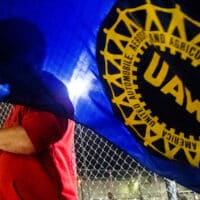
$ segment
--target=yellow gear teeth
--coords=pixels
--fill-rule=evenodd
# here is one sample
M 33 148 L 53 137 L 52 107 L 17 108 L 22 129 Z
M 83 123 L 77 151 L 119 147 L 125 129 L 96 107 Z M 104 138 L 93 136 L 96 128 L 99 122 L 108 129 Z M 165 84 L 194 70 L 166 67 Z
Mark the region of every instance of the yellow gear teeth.
M 184 138 L 184 133 L 180 132 L 179 137 L 180 137 Z
M 175 129 L 174 128 L 170 128 L 170 131 L 169 129 L 170 133 L 175 134 Z
M 160 120 L 159 119 L 157 116 L 154 116 L 154 119 L 156 122 Z
M 142 60 L 140 58 L 136 57 L 134 60 L 134 62 L 138 63 Z M 135 68 L 136 70 L 138 69 L 136 68 Z
M 150 0 L 146 0 L 146 4 L 133 8 L 122 9 L 118 8 L 116 10 L 117 19 L 110 28 L 104 28 L 103 31 L 106 36 L 104 49 L 99 53 L 104 57 L 105 67 L 105 73 L 103 76 L 110 88 L 110 91 L 112 95 L 112 101 L 118 108 L 124 121 L 125 125 L 132 129 L 134 134 L 135 133 L 142 139 L 145 146 L 148 146 L 162 155 L 170 159 L 177 159 L 177 154 L 184 152 L 188 163 L 198 168 L 200 164 L 200 156 L 195 156 L 195 160 L 191 155 L 191 152 L 199 154 L 200 146 L 200 135 L 197 141 L 192 134 L 176 131 L 175 127 L 168 127 L 168 124 L 159 119 L 143 99 L 138 83 L 139 64 L 143 61 L 144 54 L 150 47 L 154 47 L 157 51 L 166 52 L 173 56 L 179 56 L 179 58 L 191 64 L 191 67 L 197 68 L 200 64 L 200 61 L 198 53 L 200 50 L 199 43 L 200 45 L 200 37 L 195 36 L 189 40 L 187 38 L 187 28 L 185 24 L 185 20 L 193 26 L 200 27 L 200 23 L 192 19 L 183 12 L 178 4 L 173 9 L 161 7 L 152 4 Z M 139 24 L 138 25 L 135 19 L 131 19 L 126 17 L 140 11 L 145 11 L 145 13 L 151 13 L 151 15 L 146 17 L 146 22 L 143 30 Z M 161 20 L 157 14 L 158 12 L 171 15 L 171 20 L 168 25 L 168 29 L 163 27 Z M 117 28 L 120 24 L 124 24 L 131 36 L 131 38 L 123 33 L 116 32 Z M 112 41 L 117 46 L 122 53 L 118 56 L 108 48 Z M 164 150 L 161 150 L 154 144 L 158 141 L 162 141 L 164 145 Z M 110 63 L 116 68 L 117 74 L 109 74 L 110 70 Z M 125 91 L 116 97 L 114 87 Z M 140 133 L 137 127 L 140 126 L 145 127 L 145 133 Z M 126 109 L 123 109 L 124 106 L 133 111 L 127 116 Z M 150 30 L 153 23 L 156 29 Z M 123 42 L 126 42 L 126 47 L 122 46 Z M 192 55 L 191 50 L 197 52 Z M 175 35 L 175 29 L 179 34 Z
M 162 122 L 161 121 L 160 126 L 163 131 L 164 128 L 165 130 L 167 126 L 166 123 Z
M 144 53 L 144 52 L 141 48 L 139 52 L 138 50 L 138 54 L 142 56 Z
M 151 114 L 152 113 L 150 109 L 147 109 L 146 112 L 146 114 Z M 143 101 L 144 105 L 145 107 L 146 105 L 145 101 L 144 103 Z
M 189 138 L 189 140 L 194 142 L 195 140 L 193 135 L 190 135 Z
M 119 15 L 121 12 L 121 11 L 118 7 L 116 10 Z
M 146 105 L 147 104 L 143 101 L 144 102 L 140 102 L 140 106 L 144 108 Z
M 170 53 L 173 55 L 176 55 L 176 50 L 174 49 L 170 49 Z
M 181 54 L 181 58 L 184 60 L 188 59 L 187 58 L 187 55 L 185 54 Z
M 144 43 L 143 46 L 144 49 L 147 49 L 149 45 L 146 43 Z
M 131 70 L 135 72 L 139 71 L 137 70 L 139 69 L 135 66 L 132 66 Z
M 108 34 L 109 32 L 110 31 L 106 28 L 103 29 L 103 30 L 105 34 Z
M 193 62 L 192 60 L 192 65 L 195 67 L 199 67 L 200 63 L 200 61 L 198 60 L 194 60 Z
M 165 52 L 166 50 L 165 46 L 164 45 L 160 45 L 159 47 L 160 51 L 161 51 Z

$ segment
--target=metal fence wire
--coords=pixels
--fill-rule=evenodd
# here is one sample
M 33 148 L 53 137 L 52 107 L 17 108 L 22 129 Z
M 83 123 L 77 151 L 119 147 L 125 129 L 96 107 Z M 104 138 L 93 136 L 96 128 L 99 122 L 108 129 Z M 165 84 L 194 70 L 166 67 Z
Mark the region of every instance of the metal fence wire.
M 78 180 L 78 188 L 79 200 L 200 200 L 200 195 L 178 184 L 174 181 L 159 176 L 149 171 L 138 163 L 130 156 L 105 139 L 88 128 L 76 122 L 75 135 L 75 146 Z M 1 126 L 9 113 L 12 105 L 4 103 L 0 103 L 0 126 Z

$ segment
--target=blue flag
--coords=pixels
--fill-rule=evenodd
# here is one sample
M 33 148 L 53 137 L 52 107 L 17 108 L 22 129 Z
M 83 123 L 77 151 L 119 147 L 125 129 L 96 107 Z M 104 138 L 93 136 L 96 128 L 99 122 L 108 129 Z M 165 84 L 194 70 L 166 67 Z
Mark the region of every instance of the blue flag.
M 41 1 L 37 0 L 13 0 L 0 2 L 0 94 L 1 100 L 13 103 L 23 104 L 41 109 L 45 109 L 67 117 L 73 117 L 74 111 L 74 119 L 92 129 L 98 134 L 104 137 L 136 159 L 139 163 L 148 169 L 162 176 L 172 179 L 196 192 L 200 192 L 200 153 L 200 142 L 199 138 L 200 124 L 200 94 L 198 89 L 199 77 L 200 48 L 198 3 L 194 1 L 185 1 L 137 0 L 133 1 L 127 0 L 102 0 L 84 1 L 58 0 L 54 2 L 46 0 Z

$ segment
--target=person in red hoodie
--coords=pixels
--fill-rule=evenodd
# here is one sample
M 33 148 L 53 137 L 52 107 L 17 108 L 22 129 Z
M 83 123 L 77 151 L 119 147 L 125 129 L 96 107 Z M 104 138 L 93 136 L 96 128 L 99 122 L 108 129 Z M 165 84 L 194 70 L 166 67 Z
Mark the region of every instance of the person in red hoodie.
M 26 69 L 31 66 L 41 63 L 41 47 L 43 43 L 37 38 L 42 38 L 35 26 L 28 22 L 20 19 L 7 19 L 0 21 L 0 82 L 5 83 L 9 85 L 9 91 L 1 99 L 13 104 L 11 111 L 0 131 L 0 200 L 77 200 L 77 181 L 74 145 L 74 130 L 75 124 L 73 120 L 73 107 L 69 99 L 68 94 L 64 92 L 66 88 L 52 74 L 45 72 L 41 72 L 34 76 L 32 73 L 38 70 Z M 26 38 L 29 32 L 32 36 L 30 41 Z M 33 88 L 33 76 L 35 85 Z M 16 32 L 12 37 L 12 32 Z
M 77 199 L 76 186 L 76 176 L 73 138 L 74 126 L 74 122 L 71 120 L 67 120 L 49 112 L 34 109 L 18 105 L 14 105 L 11 112 L 4 125 L 0 130 L 0 200 L 7 200 L 62 200 L 66 199 L 73 200 Z

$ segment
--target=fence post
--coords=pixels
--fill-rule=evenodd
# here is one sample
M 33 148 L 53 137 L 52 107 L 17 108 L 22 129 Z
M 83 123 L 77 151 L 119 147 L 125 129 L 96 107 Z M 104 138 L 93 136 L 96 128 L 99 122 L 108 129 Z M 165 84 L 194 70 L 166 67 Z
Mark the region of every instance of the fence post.
M 175 181 L 169 180 L 170 179 L 165 179 L 166 186 L 168 197 L 169 200 L 178 200 L 177 195 L 176 185 Z

